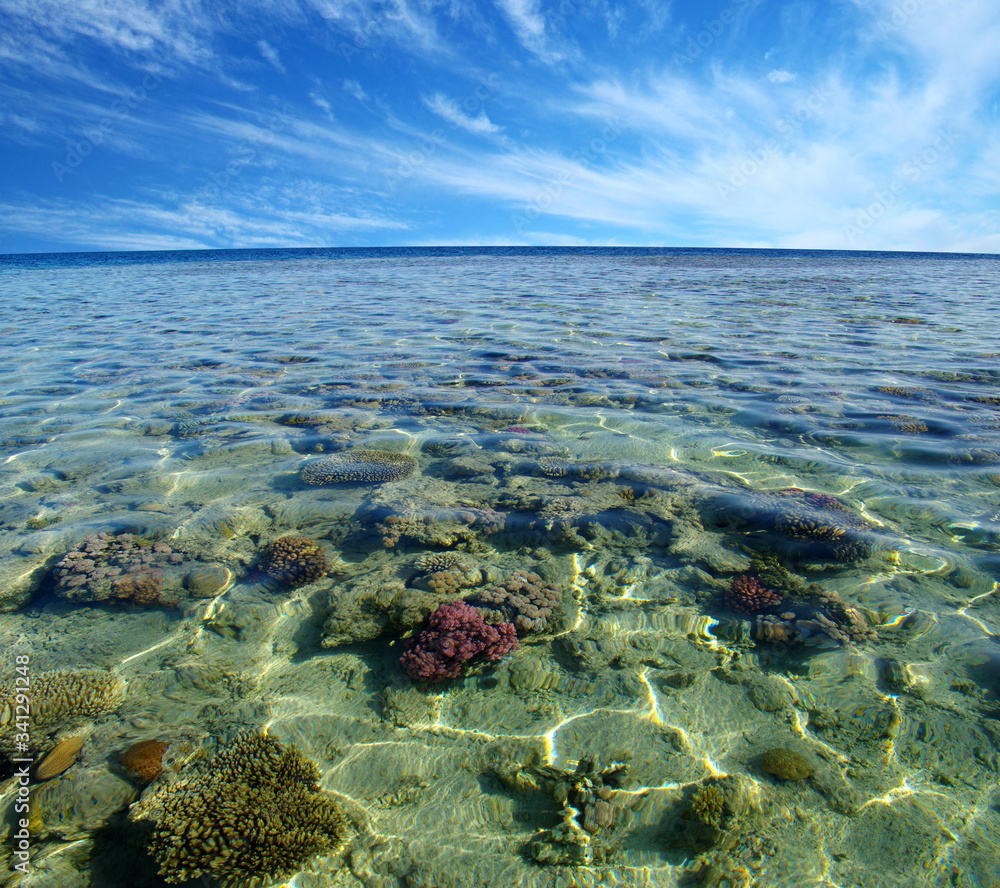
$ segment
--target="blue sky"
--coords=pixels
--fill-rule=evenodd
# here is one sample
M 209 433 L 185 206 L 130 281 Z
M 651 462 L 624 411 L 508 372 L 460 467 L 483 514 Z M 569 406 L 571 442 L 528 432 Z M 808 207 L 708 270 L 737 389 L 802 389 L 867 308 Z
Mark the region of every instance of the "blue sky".
M 0 252 L 251 247 L 483 244 L 726 246 L 1000 252 L 1000 4 L 995 0 L 820 0 L 816 2 L 540 0 L 0 0 L 0 209 Z

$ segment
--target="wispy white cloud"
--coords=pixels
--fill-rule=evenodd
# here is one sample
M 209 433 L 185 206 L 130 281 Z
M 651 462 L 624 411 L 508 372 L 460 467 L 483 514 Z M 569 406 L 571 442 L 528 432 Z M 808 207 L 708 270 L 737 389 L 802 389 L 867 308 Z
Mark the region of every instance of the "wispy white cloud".
M 358 81 L 354 79 L 348 79 L 343 82 L 343 90 L 360 102 L 365 103 L 369 101 L 369 97 L 367 93 Z
M 329 120 L 333 118 L 333 110 L 332 106 L 328 100 L 316 90 L 312 90 L 309 94 L 310 101 L 317 107 L 322 110 Z
M 257 47 L 264 59 L 276 70 L 282 74 L 286 73 L 285 68 L 281 61 L 278 53 L 276 49 L 264 39 L 257 40 Z
M 551 48 L 546 35 L 545 19 L 542 14 L 540 0 L 497 0 L 498 6 L 505 14 L 512 29 L 524 47 L 530 52 L 547 62 L 559 61 L 564 55 Z
M 51 237 L 51 226 L 57 223 L 62 248 L 77 246 L 89 249 L 192 249 L 252 246 L 320 246 L 341 241 L 347 233 L 377 230 L 405 230 L 406 223 L 368 213 L 332 212 L 324 207 L 343 202 L 344 196 L 329 188 L 319 188 L 313 183 L 301 181 L 298 201 L 287 191 L 236 182 L 213 203 L 181 193 L 163 192 L 142 199 L 124 200 L 97 195 L 87 202 L 85 215 L 77 202 L 66 200 L 45 201 L 32 206 L 10 203 L 0 204 L 0 212 L 22 232 Z
M 740 0 L 738 18 L 712 38 L 703 54 L 682 64 L 670 61 L 670 33 L 647 39 L 634 23 L 674 15 L 671 5 L 648 0 L 629 8 L 602 0 L 558 7 L 540 0 L 502 0 L 475 9 L 451 0 L 253 0 L 222 7 L 205 0 L 80 0 L 0 0 L 18 34 L 0 33 L 0 69 L 6 97 L 0 116 L 6 142 L 47 151 L 57 161 L 104 119 L 112 123 L 92 152 L 139 160 L 135 180 L 162 179 L 162 212 L 153 196 L 128 190 L 80 206 L 80 219 L 93 217 L 98 247 L 174 237 L 178 244 L 222 245 L 278 238 L 300 245 L 347 231 L 416 231 L 421 219 L 457 219 L 474 205 L 492 222 L 482 237 L 516 242 L 571 241 L 590 229 L 597 240 L 752 243 L 780 246 L 985 248 L 997 242 L 997 204 L 1000 194 L 1000 129 L 994 108 L 1000 75 L 1000 8 L 994 1 L 856 0 L 846 19 L 857 32 L 810 33 L 808 42 L 753 43 L 753 17 L 766 3 Z M 86 226 L 67 222 L 70 200 L 47 201 L 42 187 L 37 199 L 8 207 L 25 230 L 61 230 L 84 239 Z M 150 72 L 163 83 L 126 114 L 112 115 L 110 108 Z M 304 48 L 323 53 L 331 68 L 292 84 Z M 608 38 L 620 43 L 594 59 L 577 48 Z M 253 47 L 285 78 L 263 77 Z M 474 139 L 437 127 L 426 110 Z M 406 78 L 382 76 L 388 58 Z M 267 193 L 273 209 L 257 207 L 253 196 Z M 861 231 L 853 244 L 845 239 L 851 226 Z M 228 175 L 224 195 L 212 188 Z M 694 24 L 670 26 L 685 35 Z
M 475 117 L 468 116 L 455 101 L 438 92 L 429 97 L 423 99 L 428 108 L 452 124 L 477 135 L 490 135 L 500 133 L 500 128 L 491 122 L 485 112 L 481 110 Z

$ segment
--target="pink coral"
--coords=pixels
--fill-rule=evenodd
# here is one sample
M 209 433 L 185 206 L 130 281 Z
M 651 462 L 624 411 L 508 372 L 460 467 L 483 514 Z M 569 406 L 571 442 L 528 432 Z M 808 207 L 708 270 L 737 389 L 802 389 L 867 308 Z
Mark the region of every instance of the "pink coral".
M 734 578 L 726 595 L 726 604 L 733 610 L 741 613 L 752 614 L 768 610 L 782 603 L 782 596 L 776 592 L 768 589 L 754 577 L 749 575 L 741 575 Z
M 429 619 L 429 625 L 413 639 L 399 661 L 412 679 L 422 681 L 437 681 L 459 677 L 466 663 L 478 657 L 492 663 L 520 647 L 513 623 L 487 624 L 476 609 L 460 600 L 447 604 L 441 604 Z

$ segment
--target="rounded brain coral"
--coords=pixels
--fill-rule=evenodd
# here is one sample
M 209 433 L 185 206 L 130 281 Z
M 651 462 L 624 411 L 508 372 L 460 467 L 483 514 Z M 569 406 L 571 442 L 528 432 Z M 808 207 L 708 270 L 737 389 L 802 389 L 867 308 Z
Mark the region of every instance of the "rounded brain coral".
M 351 450 L 310 462 L 302 469 L 301 478 L 307 483 L 313 485 L 322 485 L 342 483 L 380 483 L 405 479 L 416 469 L 416 461 L 409 455 L 392 451 L 374 450 Z

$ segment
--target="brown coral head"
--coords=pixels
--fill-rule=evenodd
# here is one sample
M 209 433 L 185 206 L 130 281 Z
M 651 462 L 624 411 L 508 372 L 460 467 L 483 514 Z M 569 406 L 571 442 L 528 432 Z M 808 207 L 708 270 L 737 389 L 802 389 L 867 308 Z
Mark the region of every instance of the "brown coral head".
M 147 784 L 156 779 L 163 771 L 162 757 L 169 745 L 159 740 L 146 740 L 134 744 L 119 755 L 119 762 L 128 775 L 140 782 Z
M 262 568 L 268 576 L 292 588 L 297 588 L 317 580 L 326 574 L 328 565 L 323 549 L 315 540 L 302 536 L 289 535 L 280 538 L 270 545 L 263 556 Z
M 734 578 L 726 595 L 726 605 L 731 609 L 739 613 L 754 614 L 769 610 L 781 604 L 783 600 L 782 596 L 775 591 L 767 588 L 758 581 L 756 577 L 744 574 Z

